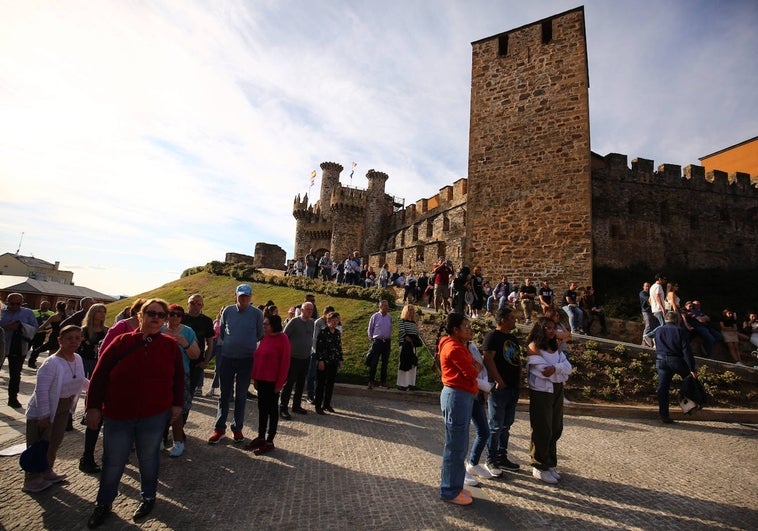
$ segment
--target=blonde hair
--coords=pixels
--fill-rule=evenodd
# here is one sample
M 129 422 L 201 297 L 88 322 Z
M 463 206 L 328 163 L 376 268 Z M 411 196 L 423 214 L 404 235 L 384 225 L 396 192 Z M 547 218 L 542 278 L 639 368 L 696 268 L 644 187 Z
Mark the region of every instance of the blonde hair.
M 413 317 L 415 317 L 416 312 L 414 304 L 408 304 L 404 306 L 401 312 L 401 317 L 400 315 L 401 320 L 405 320 L 409 321 L 414 320 Z
M 82 331 L 89 341 L 94 341 L 94 322 L 95 314 L 99 311 L 105 311 L 107 316 L 107 307 L 101 303 L 94 303 L 88 310 L 83 320 L 84 324 L 82 327 Z M 103 320 L 103 326 L 106 331 L 108 328 Z

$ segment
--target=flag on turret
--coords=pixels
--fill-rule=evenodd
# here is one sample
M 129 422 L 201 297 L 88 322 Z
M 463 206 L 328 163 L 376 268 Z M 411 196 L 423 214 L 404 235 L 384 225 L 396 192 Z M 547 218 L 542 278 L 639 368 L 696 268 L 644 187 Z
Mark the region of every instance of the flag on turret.
M 310 186 L 312 187 L 314 185 L 317 174 L 316 169 L 312 170 L 310 180 Z
M 357 164 L 354 160 L 352 163 L 352 167 L 351 171 L 350 176 L 349 176 L 352 181 L 354 170 L 357 165 Z

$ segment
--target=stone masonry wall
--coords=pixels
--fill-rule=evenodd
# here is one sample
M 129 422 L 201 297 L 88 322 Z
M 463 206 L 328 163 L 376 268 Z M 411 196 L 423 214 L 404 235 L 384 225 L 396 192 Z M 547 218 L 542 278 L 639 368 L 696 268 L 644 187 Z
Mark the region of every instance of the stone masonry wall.
M 583 7 L 473 43 L 467 231 L 464 252 L 466 264 L 482 266 L 485 276 L 495 278 L 505 272 L 514 278 L 550 276 L 557 292 L 572 279 L 584 285 L 592 282 L 592 242 L 588 86 L 588 76 Z
M 258 242 L 255 246 L 253 263 L 256 268 L 264 268 L 284 270 L 286 259 L 286 251 L 277 245 Z
M 616 268 L 642 263 L 653 269 L 671 270 L 682 269 L 710 269 L 745 270 L 758 268 L 758 189 L 751 185 L 749 174 L 737 173 L 730 176 L 718 171 L 706 173 L 702 166 L 687 166 L 684 171 L 677 165 L 663 164 L 654 173 L 652 160 L 634 159 L 630 169 L 627 165 L 627 155 L 610 154 L 604 157 L 593 156 L 593 213 L 595 265 Z

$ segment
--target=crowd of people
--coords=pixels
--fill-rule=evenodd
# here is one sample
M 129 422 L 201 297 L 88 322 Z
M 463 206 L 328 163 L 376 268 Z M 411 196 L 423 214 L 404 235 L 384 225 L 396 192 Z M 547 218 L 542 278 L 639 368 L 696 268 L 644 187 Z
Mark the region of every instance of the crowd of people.
M 530 448 L 532 475 L 539 480 L 553 485 L 562 479 L 558 470 L 557 443 L 563 431 L 563 385 L 573 369 L 562 349 L 554 321 L 547 317 L 539 317 L 532 327 L 524 348 L 512 331 L 515 326 L 515 313 L 510 307 L 498 309 L 495 318 L 496 328 L 485 335 L 481 352 L 473 341 L 470 319 L 461 312 L 449 312 L 439 332 L 447 334 L 438 339 L 438 358 L 443 386 L 440 402 L 445 428 L 445 441 L 442 459 L 440 497 L 443 501 L 458 505 L 469 505 L 474 501 L 471 492 L 464 487 L 477 485 L 480 479 L 499 477 L 506 471 L 518 471 L 521 465 L 508 458 L 509 433 L 514 421 L 524 365 L 527 371 L 530 398 L 529 413 L 531 431 Z M 477 432 L 469 453 L 469 427 L 472 422 Z M 479 462 L 486 448 L 487 456 L 484 466 Z
M 86 390 L 84 446 L 79 464 L 81 472 L 100 475 L 100 485 L 89 528 L 99 527 L 109 515 L 130 451 L 136 450 L 142 489 L 134 521 L 147 517 L 156 501 L 161 450 L 173 457 L 184 455 L 187 439 L 184 430 L 195 397 L 203 394 L 204 371 L 215 356 L 215 376 L 206 397 L 218 397 L 216 417 L 208 444 L 219 444 L 230 428 L 234 444 L 244 444 L 245 410 L 252 382 L 258 407 L 257 435 L 243 447 L 259 455 L 273 450 L 279 421 L 308 414 L 303 402 L 313 405 L 318 416 L 334 413 L 333 388 L 343 361 L 341 315 L 330 305 L 319 315 L 312 293 L 283 319 L 273 301 L 258 307 L 251 304 L 252 286 L 242 283 L 235 289 L 235 303 L 221 308 L 215 320 L 203 314 L 204 300 L 199 293 L 190 296 L 185 307 L 158 299 L 139 299 L 119 314 L 111 327 L 106 326 L 107 308 L 85 297 L 76 309 L 61 301 L 52 312 L 46 300 L 34 311 L 24 307 L 22 294 L 9 294 L 0 319 L 0 367 L 6 356 L 9 362 L 9 405 L 17 409 L 20 375 L 27 353 L 29 368 L 36 368 L 40 352 L 50 353 L 37 370 L 37 383 L 27 408 L 27 446 L 47 442 L 43 464 L 26 470 L 22 490 L 35 494 L 66 478 L 53 469 L 65 431 L 71 429 L 79 395 Z M 605 317 L 589 285 L 579 295 L 576 284 L 571 282 L 560 300 L 545 279 L 538 288 L 528 277 L 521 286 L 513 286 L 504 275 L 491 290 L 478 269 L 462 268 L 456 275 L 449 261 L 441 257 L 421 292 L 407 291 L 397 327 L 385 299 L 368 321 L 367 387 L 388 387 L 388 366 L 394 341 L 399 353 L 396 387 L 402 391 L 415 390 L 419 348 L 424 345 L 417 323 L 424 302 L 447 315 L 436 348 L 443 387 L 440 400 L 446 430 L 439 497 L 454 504 L 469 505 L 473 499 L 465 487 L 521 467 L 508 456 L 509 437 L 525 372 L 530 397 L 531 457 L 532 476 L 547 483 L 558 483 L 557 443 L 563 429 L 563 384 L 573 370 L 565 352 L 572 333 L 584 333 L 596 320 L 607 334 Z M 653 284 L 645 283 L 639 297 L 644 323 L 643 343 L 655 347 L 660 420 L 669 424 L 669 389 L 674 375 L 698 379 L 689 335 L 700 335 L 707 356 L 716 341 L 725 341 L 738 364 L 742 362 L 730 347 L 742 339 L 758 347 L 758 315 L 752 313 L 741 330 L 731 309 L 725 309 L 717 331 L 697 300 L 681 302 L 677 286 L 660 273 Z M 473 343 L 470 319 L 492 316 L 496 328 L 487 333 L 480 347 Z M 532 327 L 524 346 L 513 333 L 519 314 Z M 305 260 L 305 274 L 319 274 L 321 261 Z M 102 467 L 94 454 L 102 430 Z M 468 448 L 470 423 L 477 430 L 470 452 Z M 560 309 L 568 316 L 569 328 L 562 326 Z M 377 282 L 392 281 L 390 274 L 379 274 Z M 230 402 L 234 403 L 233 420 L 228 424 Z
M 669 280 L 664 273 L 656 273 L 654 283 L 644 282 L 639 293 L 640 308 L 644 326 L 642 337 L 642 344 L 649 347 L 656 347 L 655 336 L 656 330 L 666 324 L 666 314 L 671 312 L 675 319 L 672 323 L 682 329 L 688 341 L 693 338 L 699 338 L 703 357 L 712 357 L 714 345 L 719 341 L 724 344 L 733 363 L 739 366 L 748 366 L 742 361 L 740 340 L 754 348 L 758 348 L 758 313 L 752 312 L 748 314 L 748 319 L 740 323 L 736 314 L 731 308 L 723 308 L 718 323 L 712 322 L 711 317 L 703 311 L 701 301 L 697 299 L 682 301 L 679 295 L 679 283 Z

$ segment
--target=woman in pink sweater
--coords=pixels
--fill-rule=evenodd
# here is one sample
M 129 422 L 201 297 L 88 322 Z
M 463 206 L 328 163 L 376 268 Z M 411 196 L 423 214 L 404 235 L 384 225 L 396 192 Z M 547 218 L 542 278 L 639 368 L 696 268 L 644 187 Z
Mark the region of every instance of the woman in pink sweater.
M 263 320 L 264 336 L 255 352 L 252 375 L 254 386 L 258 394 L 258 406 L 259 416 L 258 437 L 249 443 L 245 448 L 253 451 L 258 455 L 274 450 L 273 440 L 277 431 L 279 414 L 278 409 L 279 395 L 288 375 L 290 360 L 290 345 L 288 336 L 282 332 L 282 321 L 280 315 L 269 315 Z M 268 437 L 266 437 L 266 430 L 268 426 Z

